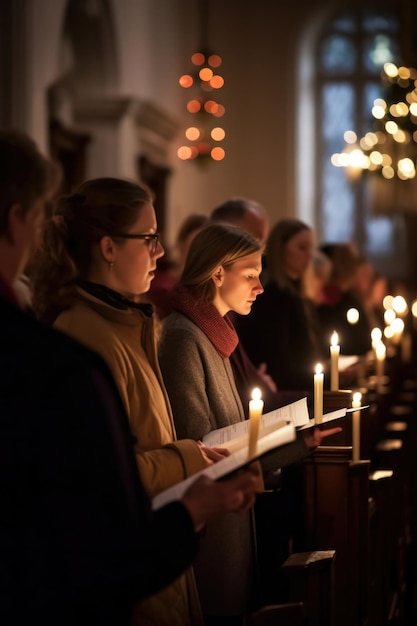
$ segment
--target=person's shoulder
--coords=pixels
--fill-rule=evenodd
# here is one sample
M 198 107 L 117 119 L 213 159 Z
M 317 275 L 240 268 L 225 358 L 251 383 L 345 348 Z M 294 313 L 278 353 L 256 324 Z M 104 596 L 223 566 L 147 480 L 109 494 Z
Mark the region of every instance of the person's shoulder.
M 89 364 L 102 368 L 101 359 L 93 352 L 66 334 L 39 321 L 29 314 L 21 310 L 14 305 L 2 300 L 0 304 L 0 353 L 4 356 L 13 354 L 16 360 L 20 359 L 23 365 L 25 361 L 42 363 L 44 365 L 49 364 L 51 368 L 66 364 L 81 365 Z
M 160 354 L 164 353 L 166 349 L 171 350 L 173 346 L 178 345 L 183 353 L 198 345 L 202 342 L 210 342 L 204 332 L 190 319 L 185 315 L 179 312 L 175 311 L 164 320 L 163 319 L 162 330 L 159 346 Z
M 175 329 L 184 330 L 192 330 L 197 327 L 192 320 L 182 313 L 177 311 L 173 311 L 163 320 L 162 324 L 164 332 L 167 331 L 171 331 Z

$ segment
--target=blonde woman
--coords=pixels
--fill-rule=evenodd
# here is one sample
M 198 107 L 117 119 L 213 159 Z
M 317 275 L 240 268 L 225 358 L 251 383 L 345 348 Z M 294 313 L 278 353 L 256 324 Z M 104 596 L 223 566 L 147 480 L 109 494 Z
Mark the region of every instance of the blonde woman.
M 212 224 L 205 228 L 193 239 L 178 286 L 174 291 L 173 302 L 174 312 L 164 320 L 159 350 L 161 368 L 170 398 L 177 430 L 180 436 L 189 437 L 199 440 L 208 432 L 244 420 L 244 411 L 235 383 L 229 357 L 238 344 L 238 336 L 226 313 L 233 311 L 244 316 L 249 314 L 253 304 L 263 290 L 259 277 L 262 269 L 263 245 L 248 233 L 230 225 Z M 236 518 L 227 517 L 208 526 L 202 540 L 195 570 L 206 626 L 241 625 L 245 615 L 253 607 L 255 560 L 251 517 L 247 515 Z M 302 438 L 266 457 L 263 462 L 263 470 L 268 471 L 307 455 L 311 446 L 318 445 L 322 436 L 318 430 L 306 441 Z

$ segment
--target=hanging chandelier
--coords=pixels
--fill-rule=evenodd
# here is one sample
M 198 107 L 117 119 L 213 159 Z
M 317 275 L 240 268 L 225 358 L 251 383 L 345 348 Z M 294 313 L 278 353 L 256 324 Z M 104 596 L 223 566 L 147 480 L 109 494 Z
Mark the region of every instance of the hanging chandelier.
M 179 83 L 182 88 L 187 90 L 188 100 L 186 104 L 187 114 L 190 119 L 190 123 L 185 132 L 186 143 L 177 150 L 177 155 L 181 160 L 220 161 L 225 158 L 225 151 L 221 144 L 225 137 L 225 131 L 220 124 L 220 119 L 225 113 L 225 107 L 218 101 L 218 93 L 224 84 L 224 79 L 219 72 L 222 61 L 221 57 L 210 50 L 207 44 L 208 9 L 206 1 L 201 1 L 199 6 L 200 12 L 200 47 L 191 57 L 192 68 L 190 72 L 179 77 Z

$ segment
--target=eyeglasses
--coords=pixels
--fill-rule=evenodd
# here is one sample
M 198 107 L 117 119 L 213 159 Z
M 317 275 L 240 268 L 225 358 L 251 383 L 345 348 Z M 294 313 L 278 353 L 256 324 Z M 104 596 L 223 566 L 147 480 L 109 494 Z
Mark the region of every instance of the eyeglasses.
M 160 237 L 160 233 L 150 234 L 138 234 L 122 233 L 120 234 L 112 235 L 116 238 L 131 239 L 141 239 L 145 241 L 151 253 L 155 253 L 157 249 Z

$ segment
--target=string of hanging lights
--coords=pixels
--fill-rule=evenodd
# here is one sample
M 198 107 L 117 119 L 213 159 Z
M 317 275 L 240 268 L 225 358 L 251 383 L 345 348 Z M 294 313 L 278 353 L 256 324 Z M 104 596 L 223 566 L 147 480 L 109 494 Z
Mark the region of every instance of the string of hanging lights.
M 222 161 L 225 156 L 225 151 L 221 144 L 225 137 L 225 130 L 218 124 L 225 113 L 225 106 L 218 101 L 218 93 L 224 84 L 224 79 L 218 69 L 222 63 L 222 58 L 217 54 L 211 52 L 205 42 L 205 35 L 208 23 L 207 14 L 207 3 L 200 3 L 200 38 L 202 43 L 197 51 L 191 56 L 192 69 L 190 73 L 181 75 L 178 82 L 182 88 L 188 91 L 189 98 L 186 104 L 187 114 L 192 117 L 192 121 L 185 131 L 186 144 L 181 146 L 177 151 L 178 157 L 183 160 L 207 160 Z
M 404 181 L 414 179 L 416 175 L 417 149 L 417 69 L 410 67 L 398 67 L 392 63 L 386 63 L 383 68 L 382 79 L 386 89 L 385 98 L 378 98 L 373 102 L 372 115 L 374 119 L 374 129 L 359 139 L 354 131 L 350 130 L 346 131 L 344 135 L 346 146 L 342 152 L 333 154 L 331 158 L 332 164 L 336 166 L 349 168 L 350 172 L 365 170 L 378 173 L 385 180 L 397 179 Z

